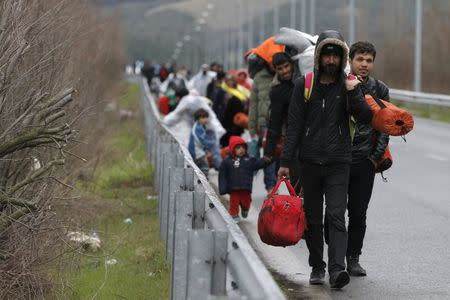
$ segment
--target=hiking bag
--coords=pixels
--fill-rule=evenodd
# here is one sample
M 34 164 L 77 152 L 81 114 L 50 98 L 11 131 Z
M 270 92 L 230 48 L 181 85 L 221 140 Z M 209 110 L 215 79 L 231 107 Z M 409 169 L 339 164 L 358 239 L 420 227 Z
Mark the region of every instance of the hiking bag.
M 304 212 L 302 206 L 303 202 L 301 198 L 297 196 L 295 191 L 288 179 L 278 180 L 276 185 L 264 202 L 258 217 L 258 233 L 262 241 L 268 245 L 277 246 L 288 246 L 297 244 L 302 237 L 306 226 L 306 221 Z M 282 182 L 285 182 L 290 194 L 291 195 L 279 195 L 276 193 L 279 187 Z

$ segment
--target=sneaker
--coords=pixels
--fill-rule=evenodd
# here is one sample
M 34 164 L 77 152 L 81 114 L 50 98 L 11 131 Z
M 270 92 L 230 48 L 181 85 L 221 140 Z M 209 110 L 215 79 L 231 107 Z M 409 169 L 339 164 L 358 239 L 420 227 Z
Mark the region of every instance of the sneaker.
M 248 217 L 248 210 L 243 210 L 242 209 L 241 214 L 244 219 Z
M 325 282 L 325 270 L 322 268 L 313 268 L 311 273 L 309 283 L 312 285 L 323 285 Z
M 359 277 L 362 276 L 366 276 L 367 274 L 365 269 L 361 267 L 361 266 L 359 263 L 359 256 L 357 255 L 355 256 L 347 256 L 347 270 L 350 276 L 355 276 Z
M 340 270 L 342 271 L 337 271 L 330 273 L 330 280 L 329 278 L 330 287 L 333 289 L 340 289 L 346 285 L 350 282 L 350 278 L 348 273 L 344 270 Z
M 239 216 L 237 214 L 236 216 L 232 216 L 232 217 L 235 222 L 239 222 L 241 220 Z

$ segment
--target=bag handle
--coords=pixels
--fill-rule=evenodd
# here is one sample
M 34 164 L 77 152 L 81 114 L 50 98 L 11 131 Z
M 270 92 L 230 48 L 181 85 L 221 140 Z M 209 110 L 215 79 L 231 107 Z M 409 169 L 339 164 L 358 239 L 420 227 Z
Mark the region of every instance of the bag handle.
M 291 196 L 297 196 L 297 195 L 294 188 L 292 186 L 289 180 L 285 177 L 281 178 L 283 179 L 279 179 L 276 185 L 272 190 L 269 196 L 270 197 L 272 196 L 278 191 L 279 187 L 283 181 L 285 183 L 289 192 Z

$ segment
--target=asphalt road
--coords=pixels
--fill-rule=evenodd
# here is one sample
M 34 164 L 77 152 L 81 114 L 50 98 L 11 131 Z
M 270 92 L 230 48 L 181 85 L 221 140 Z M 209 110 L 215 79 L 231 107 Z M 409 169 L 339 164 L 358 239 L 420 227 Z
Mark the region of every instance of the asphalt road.
M 350 284 L 340 291 L 331 291 L 328 284 L 322 287 L 310 287 L 308 283 L 310 269 L 307 263 L 308 252 L 303 239 L 298 245 L 284 248 L 272 247 L 260 242 L 256 229 L 257 214 L 266 194 L 262 181 L 262 172 L 255 177 L 252 208 L 248 219 L 239 222 L 241 227 L 269 267 L 303 288 L 291 288 L 289 294 L 291 299 L 300 299 L 306 296 L 317 299 L 450 299 L 450 125 L 438 122 L 416 118 L 415 128 L 406 138 L 406 143 L 399 137 L 392 138 L 390 145 L 394 161 L 393 167 L 385 173 L 389 180 L 385 184 L 378 174 L 375 180 L 375 186 L 368 212 L 368 225 L 363 252 L 360 261 L 368 273 L 368 277 L 358 278 L 352 277 Z

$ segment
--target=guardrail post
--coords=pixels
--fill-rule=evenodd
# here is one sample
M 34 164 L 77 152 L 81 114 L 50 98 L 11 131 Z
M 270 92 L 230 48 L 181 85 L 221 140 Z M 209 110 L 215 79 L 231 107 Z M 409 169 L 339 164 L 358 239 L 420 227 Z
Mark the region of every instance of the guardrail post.
M 179 146 L 175 148 L 177 149 L 176 153 L 176 166 L 180 168 L 184 168 L 185 166 L 185 159 L 183 154 Z
M 188 264 L 187 299 L 194 300 L 202 300 L 207 298 L 211 290 L 211 280 L 213 268 L 214 240 L 213 231 L 207 230 L 188 230 Z
M 193 192 L 185 191 L 175 192 L 175 219 L 173 241 L 174 239 L 174 252 L 172 261 L 171 284 L 171 300 L 186 300 L 187 282 L 187 268 L 188 262 L 187 258 L 188 248 L 188 241 L 187 230 L 192 229 L 194 209 L 194 199 L 193 201 L 194 196 Z
M 195 192 L 194 195 L 194 212 L 193 229 L 204 229 L 205 227 L 205 222 L 204 218 L 205 210 L 205 202 L 206 194 L 203 192 Z
M 170 145 L 167 143 L 161 143 L 159 146 L 161 155 L 162 156 L 158 157 L 157 162 L 155 166 L 155 186 L 157 186 L 158 192 L 158 214 L 161 218 L 161 209 L 163 194 L 164 187 L 163 183 L 164 177 L 164 153 L 170 152 L 167 150 L 170 149 Z
M 161 186 L 160 184 L 161 190 L 161 196 L 159 200 L 161 204 L 160 213 L 160 231 L 161 239 L 165 241 L 167 237 L 167 233 L 168 219 L 167 220 L 169 206 L 170 190 L 170 183 L 171 179 L 170 174 L 170 169 L 173 168 L 173 163 L 175 159 L 174 154 L 175 153 L 169 152 L 163 154 L 162 171 Z
M 184 168 L 175 168 L 171 167 L 169 173 L 170 180 L 169 187 L 168 208 L 166 218 L 167 218 L 166 231 L 166 255 L 169 261 L 172 259 L 173 251 L 173 236 L 175 217 L 175 192 L 181 191 L 185 189 L 185 173 Z
M 214 231 L 214 261 L 212 278 L 212 282 L 211 293 L 214 295 L 226 295 L 226 282 L 227 268 L 226 264 L 227 260 L 228 233 L 221 231 Z
M 187 191 L 194 191 L 194 169 L 189 165 L 186 166 L 184 170 L 185 170 L 185 187 Z

